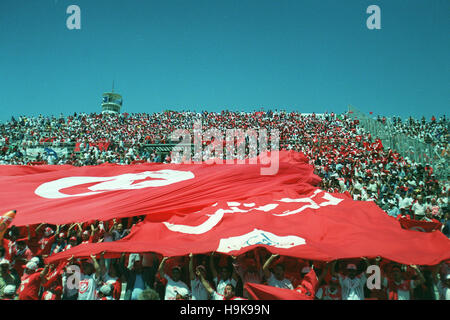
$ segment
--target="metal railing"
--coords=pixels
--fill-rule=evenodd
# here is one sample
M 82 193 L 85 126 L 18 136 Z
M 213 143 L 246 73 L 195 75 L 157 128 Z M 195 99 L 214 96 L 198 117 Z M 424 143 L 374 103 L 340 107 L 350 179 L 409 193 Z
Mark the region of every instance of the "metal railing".
M 397 132 L 391 120 L 387 118 L 384 123 L 369 117 L 357 109 L 349 105 L 349 117 L 355 120 L 359 120 L 359 124 L 375 138 L 381 138 L 384 148 L 389 148 L 406 158 L 406 157 L 413 161 L 424 165 L 428 164 L 432 166 L 435 174 L 440 180 L 447 180 L 449 175 L 448 164 L 449 156 L 442 156 L 434 143 L 426 143 L 402 133 Z

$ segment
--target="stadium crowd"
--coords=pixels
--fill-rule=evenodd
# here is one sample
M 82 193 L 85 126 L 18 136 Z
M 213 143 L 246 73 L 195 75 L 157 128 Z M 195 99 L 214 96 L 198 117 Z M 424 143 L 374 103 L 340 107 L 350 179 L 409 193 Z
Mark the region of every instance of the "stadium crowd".
M 105 259 L 102 254 L 85 259 L 72 258 L 55 264 L 44 264 L 43 258 L 85 242 L 114 241 L 126 235 L 128 231 L 121 222 L 113 221 L 106 223 L 96 221 L 92 223 L 76 224 L 52 227 L 43 224 L 33 228 L 25 228 L 28 235 L 21 239 L 23 229 L 12 227 L 3 241 L 0 263 L 0 298 L 6 300 L 188 300 L 221 300 L 252 299 L 251 295 L 244 288 L 246 283 L 266 284 L 274 287 L 294 290 L 310 299 L 339 300 L 386 299 L 395 300 L 410 300 L 415 299 L 450 300 L 450 261 L 434 266 L 403 265 L 378 257 L 369 260 L 365 258 L 338 260 L 329 262 L 313 261 L 271 254 L 263 248 L 258 248 L 237 257 L 231 257 L 217 253 L 171 257 L 163 257 L 157 253 L 123 254 L 118 257 Z M 368 288 L 366 270 L 369 265 L 379 265 L 381 272 L 380 288 Z M 140 219 L 131 219 L 131 226 Z
M 393 133 L 396 134 L 398 133 L 403 134 L 428 144 L 432 144 L 440 153 L 448 154 L 448 136 L 449 124 L 445 115 L 439 119 L 437 119 L 432 115 L 431 121 L 427 122 L 424 116 L 420 120 L 409 117 L 405 122 L 399 117 L 394 117 L 388 120 L 384 117 L 379 116 L 377 120 L 388 126 L 388 123 L 392 125 L 394 129 Z
M 117 221 L 94 221 L 59 226 L 42 224 L 25 228 L 9 228 L 0 248 L 0 299 L 41 300 L 67 299 L 89 300 L 212 299 L 216 300 L 250 298 L 244 287 L 245 282 L 262 283 L 277 287 L 292 289 L 317 299 L 450 299 L 450 262 L 445 262 L 436 266 L 408 266 L 378 258 L 369 261 L 365 258 L 333 261 L 328 263 L 276 256 L 263 249 L 257 249 L 237 258 L 218 254 L 166 258 L 155 253 L 137 254 L 124 254 L 120 257 L 105 259 L 102 255 L 86 260 L 73 259 L 54 265 L 45 265 L 43 258 L 86 242 L 115 241 L 127 235 L 134 224 L 138 223 L 143 217 L 136 217 Z M 177 160 L 149 149 L 147 144 L 168 143 L 170 133 L 177 129 L 192 130 L 195 120 L 201 120 L 203 129 L 216 128 L 222 131 L 229 129 L 277 129 L 280 133 L 280 149 L 302 151 L 315 167 L 315 171 L 323 180 L 320 187 L 327 191 L 348 193 L 354 200 L 373 201 L 389 215 L 396 218 L 440 222 L 440 230 L 449 238 L 450 232 L 448 197 L 450 184 L 448 180 L 438 180 L 429 164 L 422 165 L 400 155 L 394 150 L 384 148 L 380 140 L 372 136 L 347 115 L 306 115 L 277 111 L 245 113 L 241 112 L 201 113 L 168 111 L 163 113 L 122 115 L 80 114 L 67 117 L 21 117 L 0 125 L 0 164 L 19 164 L 38 163 L 84 165 L 98 165 L 106 162 L 124 164 L 139 162 L 173 162 Z M 393 119 L 400 132 L 437 145 L 448 153 L 448 120 L 442 118 L 431 122 L 411 120 L 403 123 L 398 119 Z M 44 145 L 50 148 L 76 143 L 79 149 L 61 157 L 52 152 L 32 156 L 27 152 L 31 148 Z M 366 264 L 378 264 L 382 271 L 382 285 L 379 290 L 366 287 Z M 82 270 L 78 288 L 72 286 L 76 270 Z M 310 278 L 316 278 L 319 284 L 314 290 Z

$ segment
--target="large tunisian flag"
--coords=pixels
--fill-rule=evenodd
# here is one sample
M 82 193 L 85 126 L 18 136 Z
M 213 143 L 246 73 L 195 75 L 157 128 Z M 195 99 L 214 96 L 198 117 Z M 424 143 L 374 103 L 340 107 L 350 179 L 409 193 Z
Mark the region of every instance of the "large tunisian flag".
M 406 264 L 433 265 L 450 258 L 450 240 L 440 232 L 423 233 L 402 229 L 397 220 L 389 216 L 372 202 L 355 201 L 342 194 L 331 194 L 318 189 L 301 195 L 291 190 L 276 194 L 250 198 L 243 201 L 221 202 L 185 216 L 174 216 L 167 222 L 152 222 L 144 221 L 133 227 L 130 234 L 121 240 L 103 243 L 83 244 L 49 258 L 50 262 L 71 257 L 86 257 L 106 251 L 105 257 L 113 257 L 122 252 L 155 252 L 168 256 L 177 256 L 210 252 L 214 251 L 230 255 L 239 255 L 258 246 L 266 247 L 271 253 L 308 259 L 327 261 L 365 256 L 370 257 L 379 256 Z
M 313 166 L 308 164 L 308 160 L 302 153 L 280 151 L 278 172 L 274 175 L 261 175 L 262 170 L 270 165 L 261 164 L 260 158 L 257 164 L 159 164 L 149 163 L 125 166 L 108 164 L 97 166 L 74 167 L 66 165 L 62 166 L 0 166 L 0 212 L 18 210 L 13 224 L 18 226 L 42 223 L 62 224 L 95 220 L 105 220 L 146 214 L 151 221 L 164 221 L 174 214 L 181 215 L 201 209 L 219 200 L 229 199 L 238 200 L 257 195 L 264 195 L 290 188 L 301 191 L 308 190 L 321 179 L 313 174 Z

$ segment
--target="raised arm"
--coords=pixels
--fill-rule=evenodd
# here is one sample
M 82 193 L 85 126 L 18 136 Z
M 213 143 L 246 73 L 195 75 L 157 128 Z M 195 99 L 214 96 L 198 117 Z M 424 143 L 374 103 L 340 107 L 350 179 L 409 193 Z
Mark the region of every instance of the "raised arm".
M 439 280 L 439 271 L 441 267 L 441 263 L 436 265 L 432 268 L 432 275 L 433 281 L 437 284 Z
M 41 228 L 46 224 L 44 223 L 42 223 L 36 227 L 35 232 L 37 233 L 40 229 Z
M 232 279 L 233 279 L 237 282 L 238 282 L 240 277 L 237 271 L 236 270 L 235 263 L 236 265 L 236 259 L 238 259 L 234 256 L 232 256 L 233 262 L 232 275 Z
M 330 269 L 329 269 L 332 276 L 337 276 L 336 268 L 337 260 L 335 260 L 331 262 Z
M 99 264 L 100 268 L 100 271 L 102 275 L 106 274 L 106 266 L 104 257 L 105 251 L 103 251 L 100 256 Z
M 110 233 L 113 231 L 117 224 L 117 222 L 115 218 L 113 219 L 113 223 L 111 227 L 108 231 Z
M 42 270 L 40 274 L 40 278 L 41 284 L 43 284 L 47 281 L 46 276 L 49 270 L 49 265 L 45 265 L 44 269 Z
M 214 290 L 208 282 L 203 276 L 200 271 L 197 270 L 196 273 L 200 280 L 203 285 L 210 295 L 214 293 Z
M 95 276 L 96 274 L 97 280 L 99 278 L 101 273 L 101 269 L 99 264 L 97 260 L 95 255 L 92 255 L 90 256 L 93 262 L 94 267 L 95 271 Z
M 217 271 L 215 267 L 214 260 L 214 252 L 212 252 L 210 256 L 210 260 L 209 260 L 211 272 L 212 272 L 213 278 L 217 278 Z
M 370 265 L 370 264 L 369 260 L 365 257 L 362 257 L 363 260 L 365 264 L 365 270 L 367 270 L 367 269 Z
M 425 284 L 426 279 L 424 277 L 422 273 L 417 265 L 410 265 L 411 269 L 412 267 L 416 272 L 419 278 L 419 280 L 417 280 L 416 287 L 423 284 L 424 282 Z
M 191 252 L 189 255 L 189 270 L 190 280 L 194 280 L 195 278 L 195 274 L 193 268 L 193 255 Z
M 327 274 L 329 271 L 331 263 L 329 262 L 328 261 L 322 271 L 318 277 L 318 281 L 317 283 L 319 287 L 322 282 L 324 278 Z
M 71 231 L 76 225 L 76 223 L 72 223 L 69 227 L 67 232 L 69 235 Z
M 271 264 L 275 259 L 279 257 L 279 255 L 277 254 L 272 254 L 271 257 L 268 258 L 263 267 L 263 271 L 267 281 L 270 276 L 270 272 L 269 268 Z
M 165 274 L 164 269 L 165 263 L 168 258 L 169 257 L 163 257 L 163 258 L 158 268 L 158 272 L 161 278 L 165 278 Z
M 28 241 L 31 241 L 31 234 L 29 225 L 25 226 L 27 227 L 27 237 Z
M 81 223 L 77 223 L 78 229 L 77 236 L 80 237 L 81 237 L 82 233 L 83 229 L 82 231 L 82 225 Z

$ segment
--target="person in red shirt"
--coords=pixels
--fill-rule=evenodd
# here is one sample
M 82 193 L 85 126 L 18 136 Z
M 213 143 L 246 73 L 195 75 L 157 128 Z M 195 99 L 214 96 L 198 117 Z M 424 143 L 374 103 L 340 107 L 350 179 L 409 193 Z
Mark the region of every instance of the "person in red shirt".
M 92 242 L 92 237 L 89 232 L 89 231 L 86 230 L 81 233 L 81 244 L 89 243 Z
M 23 274 L 24 270 L 23 266 L 29 261 L 30 261 L 33 256 L 32 252 L 31 251 L 26 244 L 25 239 L 19 239 L 16 243 L 16 250 L 13 251 L 11 255 L 11 261 L 13 261 L 13 266 L 17 273 L 20 278 Z
M 52 228 L 47 226 L 44 230 L 43 234 L 40 234 L 40 230 L 45 224 L 41 224 L 35 229 L 36 235 L 32 237 L 29 226 L 27 226 L 28 232 L 28 245 L 31 250 L 36 256 L 47 255 L 47 256 L 51 253 L 51 249 L 53 244 L 56 240 L 55 234 L 59 233 L 60 226 L 58 225 L 55 233 Z
M 41 272 L 37 272 L 37 264 L 33 262 L 29 262 L 25 267 L 24 274 L 21 279 L 21 284 L 19 290 L 19 300 L 39 300 L 39 292 L 41 285 L 45 283 L 46 280 L 45 277 L 48 271 L 48 266 L 47 264 Z
M 410 280 L 405 276 L 406 272 L 402 272 L 402 268 L 398 265 L 394 265 L 391 269 L 391 273 L 389 277 L 385 281 L 384 285 L 388 288 L 388 300 L 412 300 L 412 290 L 425 282 L 425 278 L 417 266 L 413 265 L 409 267 L 413 268 L 418 276 L 418 280 Z
M 41 300 L 61 300 L 62 292 L 62 287 L 61 285 L 57 286 L 58 285 L 53 284 L 51 288 L 49 288 L 43 292 Z
M 44 233 L 44 234 L 38 242 L 39 248 L 37 254 L 38 255 L 49 255 L 51 251 L 52 246 L 56 239 L 55 233 L 50 227 L 46 227 Z M 59 232 L 59 226 L 57 226 L 56 234 L 60 233 Z
M 317 292 L 315 297 L 316 299 L 325 300 L 342 300 L 342 291 L 339 283 L 339 279 L 336 277 L 331 277 L 331 279 L 328 284 L 326 284 L 320 287 Z
M 69 249 L 78 245 L 77 240 L 78 239 L 74 236 L 72 236 L 71 238 L 70 236 L 69 242 L 64 249 L 64 251 Z
M 41 300 L 61 300 L 62 294 L 62 276 L 64 268 L 67 263 L 60 263 L 57 268 L 52 264 L 49 265 L 49 269 L 45 278 L 45 283 L 41 285 L 45 291 L 43 292 Z
M 55 254 L 63 251 L 66 246 L 65 240 L 65 236 L 64 232 L 61 232 L 56 239 L 55 243 L 52 246 L 51 251 L 49 255 Z

